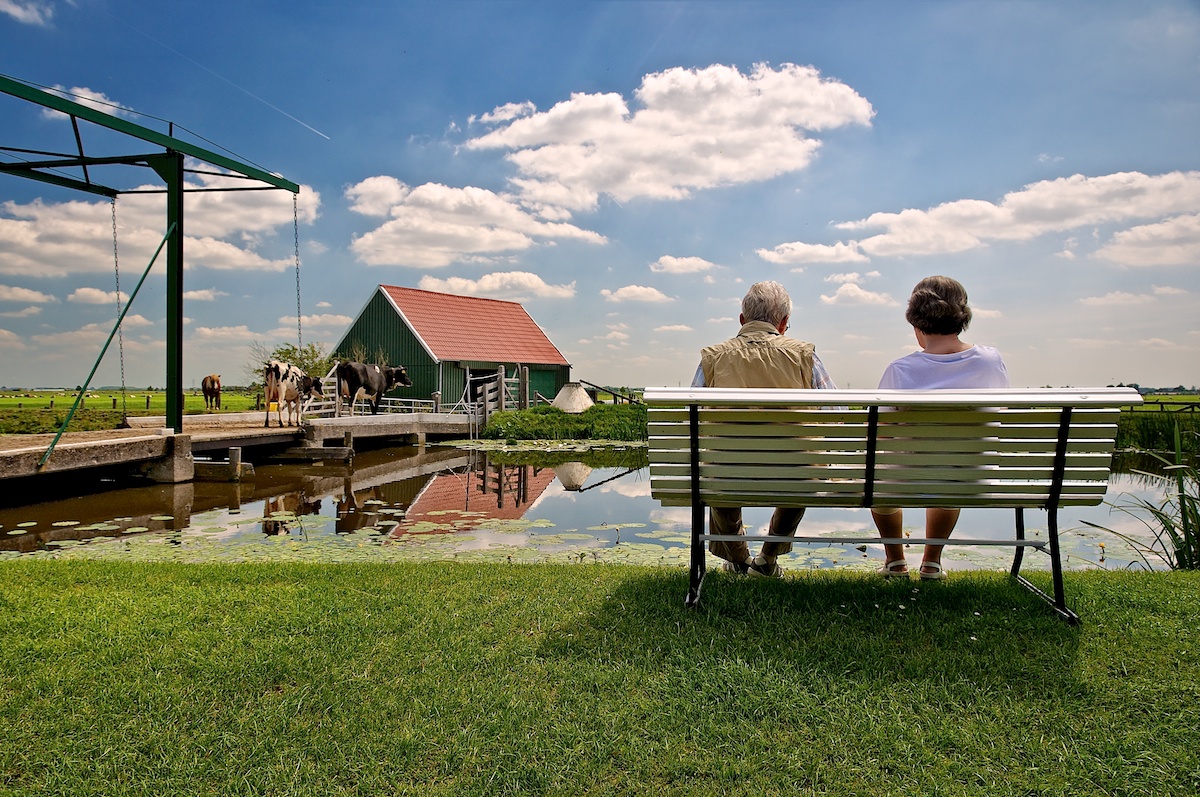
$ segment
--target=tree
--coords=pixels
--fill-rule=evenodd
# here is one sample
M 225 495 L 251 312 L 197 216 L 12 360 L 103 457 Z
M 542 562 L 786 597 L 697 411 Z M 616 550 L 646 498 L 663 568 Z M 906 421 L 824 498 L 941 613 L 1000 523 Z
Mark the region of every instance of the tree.
M 267 345 L 256 341 L 250 345 L 251 359 L 244 367 L 244 373 L 250 385 L 262 384 L 264 367 L 271 359 L 296 365 L 312 377 L 323 378 L 332 367 L 334 358 L 326 350 L 324 345 L 319 343 L 309 343 L 300 348 L 294 344 L 282 344 L 268 350 Z

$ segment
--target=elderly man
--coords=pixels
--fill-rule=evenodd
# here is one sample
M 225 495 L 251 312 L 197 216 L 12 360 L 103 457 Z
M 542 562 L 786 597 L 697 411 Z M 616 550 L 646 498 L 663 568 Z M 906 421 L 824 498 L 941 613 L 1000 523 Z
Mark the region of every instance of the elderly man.
M 753 284 L 742 300 L 739 331 L 736 337 L 701 350 L 701 361 L 691 386 L 705 387 L 832 389 L 836 388 L 817 355 L 812 344 L 785 336 L 792 311 L 792 302 L 784 286 L 773 280 Z M 780 577 L 784 571 L 777 563 L 777 556 L 791 551 L 791 542 L 765 542 L 758 556 L 752 557 L 746 542 L 710 541 L 709 552 L 725 560 L 724 569 L 728 572 L 765 577 Z M 710 534 L 744 535 L 741 507 L 710 507 Z M 767 532 L 772 536 L 793 537 L 804 514 L 804 508 L 776 507 Z

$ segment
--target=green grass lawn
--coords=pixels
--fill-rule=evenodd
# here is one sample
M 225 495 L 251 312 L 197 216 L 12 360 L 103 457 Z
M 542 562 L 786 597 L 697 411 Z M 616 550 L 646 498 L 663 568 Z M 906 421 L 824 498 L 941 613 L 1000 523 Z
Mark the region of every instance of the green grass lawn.
M 1066 586 L 1084 624 L 1070 628 L 1001 573 L 958 572 L 945 584 L 887 583 L 862 575 L 814 572 L 771 583 L 711 574 L 700 611 L 684 610 L 685 571 L 625 566 L 400 565 L 187 565 L 13 560 L 0 564 L 0 794 L 29 795 L 381 795 L 791 795 L 1188 795 L 1200 792 L 1200 574 L 1072 572 Z

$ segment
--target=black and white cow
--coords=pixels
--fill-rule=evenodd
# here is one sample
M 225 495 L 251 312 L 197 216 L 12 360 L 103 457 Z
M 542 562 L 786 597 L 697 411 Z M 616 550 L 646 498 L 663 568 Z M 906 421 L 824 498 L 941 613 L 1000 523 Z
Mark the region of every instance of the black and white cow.
M 371 402 L 372 415 L 377 414 L 379 404 L 383 396 L 395 386 L 410 387 L 412 382 L 403 366 L 392 367 L 345 361 L 338 364 L 336 371 L 340 395 L 349 400 L 349 415 L 353 416 L 353 405 L 359 396 L 366 397 Z
M 272 360 L 266 366 L 264 372 L 265 396 L 267 411 L 264 427 L 270 427 L 270 404 L 275 401 L 279 426 L 283 427 L 282 414 L 283 405 L 287 404 L 289 419 L 287 424 L 299 426 L 301 416 L 301 401 L 310 396 L 323 397 L 321 381 L 309 376 L 297 367 L 283 362 Z M 293 423 L 293 408 L 296 416 Z

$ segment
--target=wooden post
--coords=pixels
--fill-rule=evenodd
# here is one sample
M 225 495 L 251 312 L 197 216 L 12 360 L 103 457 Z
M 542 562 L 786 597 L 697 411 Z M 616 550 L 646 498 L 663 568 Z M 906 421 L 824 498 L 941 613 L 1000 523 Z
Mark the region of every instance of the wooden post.
M 441 391 L 436 391 L 431 394 L 431 398 L 433 402 L 433 412 L 436 413 L 440 412 L 440 407 Z
M 242 449 L 239 447 L 232 447 L 228 449 L 229 476 L 229 480 L 236 482 L 240 481 L 241 477 Z
M 505 367 L 502 363 L 497 369 L 497 411 L 503 411 L 507 409 L 506 376 L 506 371 Z
M 528 366 L 519 366 L 518 408 L 524 410 L 529 408 L 529 388 L 530 384 L 529 377 L 529 370 Z

